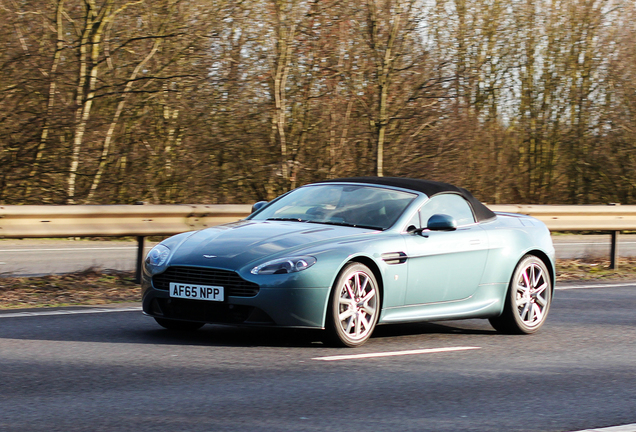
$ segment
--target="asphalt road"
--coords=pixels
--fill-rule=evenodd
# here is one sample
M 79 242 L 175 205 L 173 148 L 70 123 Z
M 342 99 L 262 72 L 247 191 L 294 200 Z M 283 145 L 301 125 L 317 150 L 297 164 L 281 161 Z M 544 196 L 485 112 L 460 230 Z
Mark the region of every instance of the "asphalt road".
M 609 258 L 611 241 L 609 234 L 599 235 L 584 235 L 562 234 L 557 234 L 552 236 L 553 242 L 555 246 L 557 258 Z M 620 235 L 618 245 L 619 255 L 623 257 L 631 257 L 636 256 L 636 235 L 632 234 Z
M 131 271 L 135 268 L 137 249 L 137 243 L 133 241 L 97 241 L 54 239 L 40 239 L 8 240 L 0 240 L 0 275 L 5 274 L 20 276 L 30 276 L 55 273 L 65 273 L 84 270 L 90 267 Z M 609 257 L 610 249 L 610 235 L 554 235 L 553 239 L 558 258 L 570 258 Z M 621 235 L 619 243 L 619 252 L 621 256 L 636 256 L 636 235 Z M 146 252 L 152 247 L 153 243 L 147 243 Z
M 356 349 L 336 349 L 321 345 L 319 332 L 246 329 L 207 325 L 198 332 L 185 334 L 163 330 L 137 310 L 71 309 L 75 314 L 43 309 L 28 317 L 22 310 L 0 312 L 0 430 L 5 431 L 328 431 L 570 431 L 636 423 L 636 284 L 579 289 L 563 284 L 557 292 L 547 324 L 539 333 L 529 336 L 508 336 L 495 333 L 484 319 L 380 327 L 368 344 Z M 382 357 L 326 361 L 327 356 L 454 348 L 463 350 Z

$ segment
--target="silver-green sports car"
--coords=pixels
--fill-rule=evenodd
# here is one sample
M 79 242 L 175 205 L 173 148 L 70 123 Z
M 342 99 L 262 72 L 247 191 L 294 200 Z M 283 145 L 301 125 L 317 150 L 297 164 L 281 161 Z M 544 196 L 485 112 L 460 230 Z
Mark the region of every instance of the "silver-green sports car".
M 146 256 L 142 286 L 144 312 L 168 329 L 195 330 L 207 323 L 325 329 L 325 335 L 335 344 L 354 347 L 367 342 L 377 324 L 472 318 L 487 318 L 498 332 L 533 334 L 545 321 L 550 307 L 555 281 L 554 250 L 549 231 L 543 223 L 530 217 L 513 214 L 495 214 L 464 189 L 440 182 L 398 178 L 361 177 L 331 180 L 307 185 L 291 191 L 268 203 L 258 202 L 249 217 L 237 222 L 173 236 L 154 247 Z

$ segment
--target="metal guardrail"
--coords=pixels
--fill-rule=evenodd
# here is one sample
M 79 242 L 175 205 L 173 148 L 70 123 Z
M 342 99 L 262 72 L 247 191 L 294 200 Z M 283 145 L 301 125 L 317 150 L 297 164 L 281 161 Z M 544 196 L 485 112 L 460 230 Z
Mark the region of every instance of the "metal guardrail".
M 136 236 L 169 235 L 191 230 L 195 230 L 238 220 L 248 215 L 251 209 L 250 205 L 120 205 L 36 206 L 27 205 L 23 206 L 0 206 L 0 237 L 9 238 L 78 237 L 105 236 Z
M 550 231 L 609 231 L 611 236 L 610 257 L 610 269 L 618 269 L 618 238 L 621 230 L 636 230 L 636 206 L 632 205 L 537 205 L 493 205 L 489 207 L 494 211 L 523 214 L 532 216 L 544 222 Z
M 493 211 L 523 214 L 532 216 L 544 222 L 550 231 L 609 231 L 611 236 L 610 257 L 610 269 L 618 269 L 618 238 L 621 230 L 636 230 L 636 205 L 581 205 L 577 206 L 569 205 L 493 205 L 489 206 Z
M 196 230 L 238 220 L 247 216 L 251 210 L 251 205 L 126 205 L 34 206 L 0 206 L 0 238 L 21 238 L 135 236 L 138 240 L 137 268 L 136 279 L 140 280 L 145 236 L 170 235 L 191 230 Z M 636 230 L 636 206 L 601 206 L 595 205 L 585 206 L 553 205 L 490 205 L 493 211 L 514 213 L 530 215 L 544 222 L 551 231 L 609 231 L 612 235 L 611 267 L 615 268 L 617 264 L 617 246 L 618 233 L 623 230 Z
M 138 244 L 135 279 L 138 284 L 141 280 L 141 272 L 144 255 L 145 237 L 157 235 L 172 235 L 182 232 L 201 229 L 238 220 L 248 215 L 252 208 L 248 205 L 94 205 L 66 206 L 62 205 L 42 206 L 0 206 L 0 238 L 26 238 L 128 236 L 136 236 Z
M 551 231 L 611 231 L 636 230 L 636 205 L 580 205 L 576 206 L 572 205 L 490 205 L 491 210 L 498 212 L 518 213 L 532 216 L 544 222 Z

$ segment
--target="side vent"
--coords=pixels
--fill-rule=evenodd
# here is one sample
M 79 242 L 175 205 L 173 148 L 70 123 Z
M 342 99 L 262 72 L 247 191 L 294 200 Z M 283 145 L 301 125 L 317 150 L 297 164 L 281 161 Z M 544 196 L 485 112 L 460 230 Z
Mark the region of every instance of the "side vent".
M 390 265 L 399 264 L 405 263 L 408 257 L 407 256 L 404 252 L 391 252 L 387 253 L 383 253 L 381 257 L 386 263 Z

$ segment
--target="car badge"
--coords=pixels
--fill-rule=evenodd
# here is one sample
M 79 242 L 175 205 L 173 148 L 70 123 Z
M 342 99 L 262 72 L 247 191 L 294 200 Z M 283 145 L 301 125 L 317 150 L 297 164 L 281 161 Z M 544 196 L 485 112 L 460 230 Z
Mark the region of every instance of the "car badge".
M 204 254 L 203 257 L 209 259 L 218 257 L 215 255 L 210 255 Z

